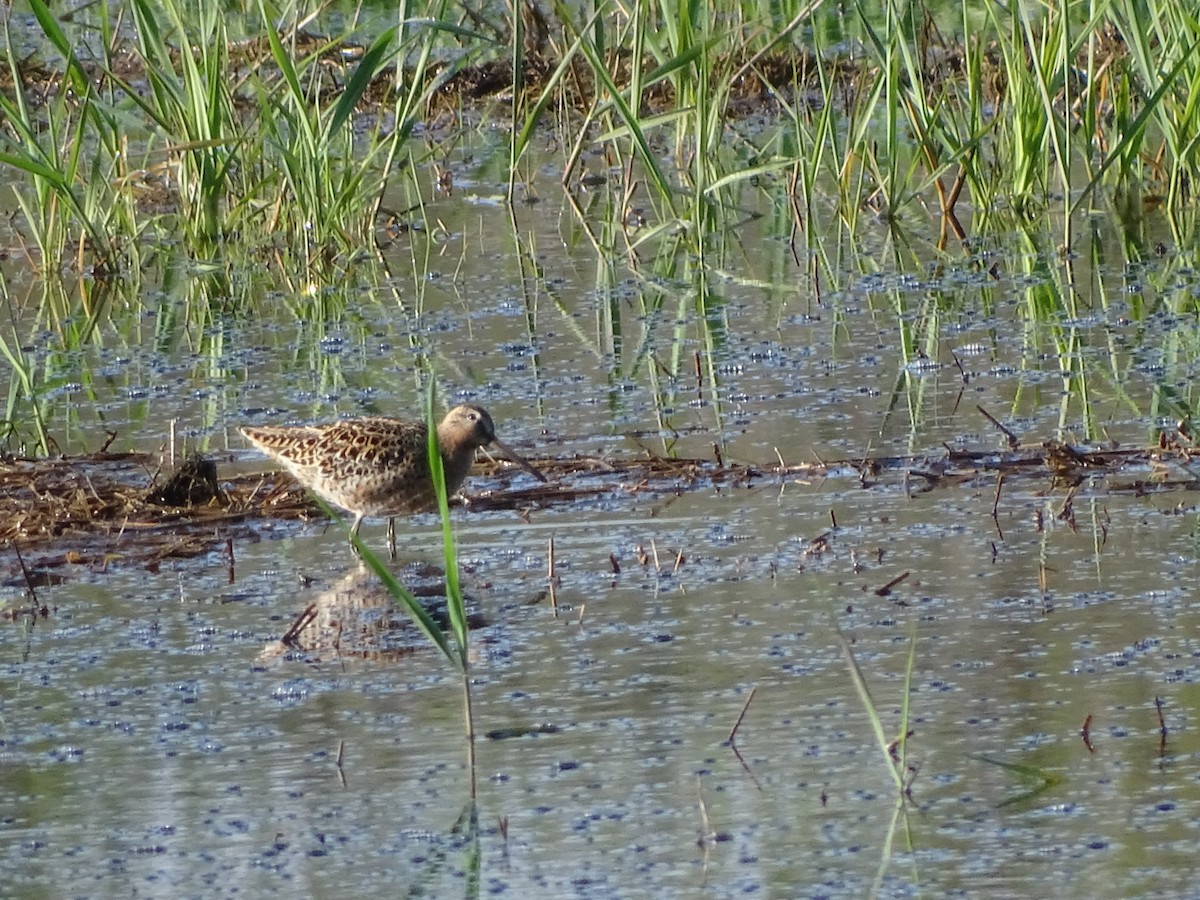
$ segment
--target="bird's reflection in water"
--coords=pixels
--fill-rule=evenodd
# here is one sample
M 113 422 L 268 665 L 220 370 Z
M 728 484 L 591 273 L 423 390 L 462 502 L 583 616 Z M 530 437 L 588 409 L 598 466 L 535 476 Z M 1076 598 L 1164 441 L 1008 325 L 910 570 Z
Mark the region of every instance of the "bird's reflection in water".
M 357 566 L 325 590 L 314 590 L 304 601 L 296 616 L 281 637 L 265 646 L 259 655 L 260 661 L 285 660 L 316 662 L 349 657 L 382 661 L 392 660 L 433 649 L 432 644 L 404 610 L 399 607 L 378 577 L 365 567 Z M 442 629 L 448 628 L 443 570 L 427 565 L 413 565 L 405 568 L 398 576 L 402 584 L 425 604 L 427 610 Z M 469 627 L 473 631 L 489 624 L 483 614 L 468 610 Z

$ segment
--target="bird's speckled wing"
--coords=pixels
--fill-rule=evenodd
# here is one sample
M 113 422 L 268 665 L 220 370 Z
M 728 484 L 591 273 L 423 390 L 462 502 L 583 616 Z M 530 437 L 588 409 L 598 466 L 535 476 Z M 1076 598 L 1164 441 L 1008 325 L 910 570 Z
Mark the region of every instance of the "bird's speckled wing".
M 319 428 L 320 434 L 309 452 L 310 463 L 326 477 L 345 475 L 363 476 L 368 473 L 389 470 L 398 472 L 415 469 L 428 472 L 427 430 L 425 424 L 378 417 L 335 422 Z
M 368 417 L 315 426 L 246 428 L 242 432 L 257 447 L 280 462 L 300 481 L 334 504 L 368 515 L 398 515 L 429 510 L 435 502 L 428 464 L 427 430 L 425 424 L 381 417 Z

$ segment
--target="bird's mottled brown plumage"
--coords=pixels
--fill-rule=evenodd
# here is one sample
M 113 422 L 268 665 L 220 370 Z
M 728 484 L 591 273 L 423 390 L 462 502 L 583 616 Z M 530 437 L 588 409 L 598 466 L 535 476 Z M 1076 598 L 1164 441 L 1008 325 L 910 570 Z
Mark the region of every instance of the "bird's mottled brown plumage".
M 365 516 L 397 516 L 429 511 L 436 507 L 436 496 L 429 468 L 426 423 L 381 417 L 366 417 L 310 426 L 266 426 L 241 428 L 241 432 L 255 447 L 280 462 L 302 483 L 329 502 L 354 513 L 353 537 Z M 540 480 L 546 480 L 523 459 L 496 438 L 492 420 L 486 410 L 474 405 L 461 405 L 451 410 L 437 428 L 437 439 L 441 452 L 447 491 L 452 495 L 463 483 L 478 448 L 492 445 Z

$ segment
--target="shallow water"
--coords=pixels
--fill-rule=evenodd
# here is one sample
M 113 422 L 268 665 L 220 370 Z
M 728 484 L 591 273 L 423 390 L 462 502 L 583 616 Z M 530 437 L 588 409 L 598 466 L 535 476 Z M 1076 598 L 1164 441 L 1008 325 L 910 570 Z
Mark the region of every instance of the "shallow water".
M 773 896 L 1041 895 L 1049 882 L 1089 898 L 1190 893 L 1200 790 L 1194 774 L 1198 615 L 1192 602 L 1198 521 L 1190 493 L 1135 496 L 1085 482 L 1063 520 L 1064 489 L 1036 476 L 1008 480 L 994 521 L 994 475 L 920 493 L 921 479 L 882 478 L 867 486 L 848 467 L 827 478 L 626 491 L 530 514 L 455 511 L 466 590 L 478 615 L 472 677 L 478 733 L 478 830 L 470 825 L 460 686 L 446 664 L 365 590 L 340 528 L 262 521 L 262 541 L 238 540 L 232 573 L 220 551 L 148 574 L 114 560 L 107 575 L 81 573 L 39 594 L 50 614 L 0 627 L 0 862 L 6 891 L 26 897 L 134 892 L 152 896 L 411 894 L 615 897 L 746 893 Z M 1144 316 L 1124 289 L 1053 327 L 1028 318 L 1028 289 L 1051 280 L 1050 251 L 1001 247 L 1007 273 L 899 271 L 881 236 L 866 234 L 853 267 L 820 297 L 767 223 L 749 222 L 701 310 L 696 279 L 620 269 L 599 277 L 593 256 L 571 243 L 565 209 L 522 208 L 520 219 L 544 271 L 531 285 L 515 261 L 506 211 L 488 201 L 498 187 L 481 171 L 440 207 L 448 248 L 419 279 L 380 281 L 373 269 L 316 289 L 328 316 L 274 285 L 262 309 L 206 329 L 158 327 L 188 306 L 194 281 L 141 298 L 146 307 L 56 364 L 68 372 L 47 423 L 65 451 L 95 450 L 115 427 L 118 449 L 157 450 L 170 430 L 242 472 L 265 465 L 243 449 L 237 425 L 371 413 L 417 415 L 424 393 L 414 359 L 432 358 L 444 397 L 485 403 L 505 440 L 535 456 L 635 457 L 652 452 L 765 463 L 1004 447 L 980 405 L 1029 442 L 1090 436 L 1143 445 L 1173 414 L 1163 391 L 1189 397 L 1196 364 L 1170 342 L 1177 321 L 1161 307 Z M 843 637 L 868 682 L 888 740 L 896 737 L 910 640 L 915 640 L 910 719 L 911 798 L 897 807 L 896 790 L 849 671 Z M 414 567 L 442 560 L 438 527 L 429 517 L 400 522 L 402 579 L 437 582 Z M 303 652 L 281 652 L 277 639 L 310 603 L 319 613 Z M 552 610 L 545 573 L 551 535 L 560 582 Z M 5 555 L 9 606 L 22 599 L 15 561 Z M 1087 390 L 1061 374 L 1079 358 L 1089 362 Z M 921 333 L 927 360 L 902 351 L 907 328 Z M 724 742 L 754 689 L 736 740 L 741 759 Z M 1094 273 L 1096 290 L 1124 276 Z M 383 527 L 363 532 L 380 549 Z
M 947 491 L 914 499 L 829 484 L 685 494 L 659 517 L 569 509 L 543 513 L 528 527 L 506 515 L 458 514 L 470 599 L 492 622 L 475 633 L 474 704 L 481 734 L 506 730 L 527 736 L 479 740 L 479 844 L 453 830 L 468 801 L 459 687 L 445 663 L 424 648 L 379 657 L 345 654 L 264 654 L 307 602 L 327 602 L 352 564 L 340 533 L 301 529 L 288 538 L 241 546 L 233 585 L 219 559 L 151 577 L 122 574 L 48 590 L 49 618 L 3 629 L 5 865 L 16 893 L 110 893 L 119 883 L 152 895 L 301 892 L 315 896 L 389 888 L 443 894 L 491 892 L 618 897 L 671 893 L 801 895 L 1036 894 L 1047 879 L 1066 879 L 1090 897 L 1187 892 L 1200 789 L 1188 773 L 1198 645 L 1188 575 L 1194 570 L 1194 515 L 1175 515 L 1168 500 L 1103 498 L 1108 540 L 1098 555 L 1087 527 L 1034 532 L 1032 512 L 1049 501 L 1031 494 L 1012 498 L 997 558 L 990 492 Z M 889 834 L 895 792 L 836 637 L 845 634 L 893 737 L 910 634 L 916 637 L 909 760 L 917 769 L 903 821 Z M 405 551 L 436 558 L 436 528 L 417 520 L 400 531 Z M 558 616 L 543 598 L 546 530 L 556 534 Z M 737 734 L 744 767 L 724 741 L 752 687 L 758 689 Z M 839 522 L 823 554 L 806 552 L 834 508 Z M 632 544 L 655 542 L 663 573 L 637 562 Z M 1039 769 L 1057 781 L 1046 789 L 997 762 Z M 886 599 L 873 591 L 905 570 L 912 574 Z M 1161 696 L 1169 735 L 1162 748 L 1153 701 Z M 1051 565 L 1049 592 L 1038 590 L 1037 557 Z M 344 623 L 373 613 L 349 605 L 337 614 Z M 714 839 L 702 849 L 702 797 Z M 1092 752 L 1078 734 L 1090 714 Z

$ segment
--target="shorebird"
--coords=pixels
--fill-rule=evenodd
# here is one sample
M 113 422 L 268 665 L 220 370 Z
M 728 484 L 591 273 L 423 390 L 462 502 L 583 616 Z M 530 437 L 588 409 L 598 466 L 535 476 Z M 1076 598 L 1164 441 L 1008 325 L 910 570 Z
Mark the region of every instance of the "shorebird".
M 395 557 L 394 517 L 435 510 L 437 501 L 429 464 L 427 423 L 382 417 L 344 419 L 324 425 L 243 427 L 239 430 L 255 447 L 281 463 L 302 484 L 327 501 L 354 514 L 350 535 L 352 545 L 364 517 L 388 516 L 389 548 Z M 452 496 L 464 482 L 478 448 L 490 445 L 541 482 L 547 479 L 497 437 L 489 412 L 478 406 L 467 404 L 454 407 L 437 427 L 437 441 L 441 451 L 446 491 Z

